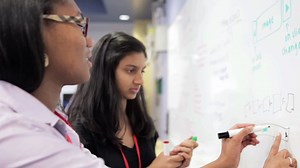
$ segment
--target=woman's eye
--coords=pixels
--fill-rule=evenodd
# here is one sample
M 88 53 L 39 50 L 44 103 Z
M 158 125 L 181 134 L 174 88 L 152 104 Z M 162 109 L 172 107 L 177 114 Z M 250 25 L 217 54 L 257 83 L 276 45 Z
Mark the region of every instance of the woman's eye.
M 130 73 L 133 73 L 134 71 L 134 69 L 129 70 L 126 72 Z

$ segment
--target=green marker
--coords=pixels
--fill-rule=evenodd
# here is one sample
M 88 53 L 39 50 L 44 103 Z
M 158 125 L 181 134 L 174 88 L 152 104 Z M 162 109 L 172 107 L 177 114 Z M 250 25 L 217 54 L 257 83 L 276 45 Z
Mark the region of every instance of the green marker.
M 196 136 L 192 136 L 192 140 L 196 142 L 197 141 L 197 137 Z

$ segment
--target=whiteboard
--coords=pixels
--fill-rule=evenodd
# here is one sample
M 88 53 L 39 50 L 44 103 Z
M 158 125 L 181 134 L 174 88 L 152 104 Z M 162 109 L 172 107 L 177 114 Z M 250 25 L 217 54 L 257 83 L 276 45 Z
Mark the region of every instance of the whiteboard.
M 300 114 L 299 110 L 300 100 L 300 51 L 300 2 L 295 0 L 224 0 L 220 1 L 214 0 L 187 0 L 179 13 L 168 29 L 168 87 L 169 137 L 173 144 L 177 144 L 186 138 L 192 135 L 198 136 L 199 147 L 194 151 L 191 167 L 199 167 L 217 158 L 220 152 L 221 142 L 217 137 L 217 133 L 226 130 L 236 123 L 249 123 L 262 124 L 267 123 L 273 126 L 267 133 L 258 133 L 261 143 L 255 147 L 249 147 L 243 152 L 239 168 L 261 167 L 278 132 L 284 134 L 281 148 L 288 148 L 296 158 L 300 159 L 300 144 L 296 142 L 300 137 Z

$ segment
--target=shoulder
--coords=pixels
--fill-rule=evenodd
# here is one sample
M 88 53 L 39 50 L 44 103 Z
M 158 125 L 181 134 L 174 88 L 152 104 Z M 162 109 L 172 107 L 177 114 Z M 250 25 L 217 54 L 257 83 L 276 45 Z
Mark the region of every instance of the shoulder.
M 0 127 L 1 135 L 4 136 L 8 136 L 8 134 L 16 134 L 21 133 L 19 134 L 28 133 L 45 132 L 52 133 L 50 123 L 49 125 L 45 124 L 47 123 L 39 122 L 26 116 L 21 113 L 18 113 L 6 106 L 1 106 L 0 104 Z
M 98 166 L 104 167 L 104 162 L 100 159 L 94 159 L 89 155 L 82 152 L 79 148 L 69 144 L 53 127 L 44 123 L 38 123 L 34 121 L 33 122 L 17 113 L 13 113 L 8 115 L 3 115 L 3 111 L 1 109 L 0 122 L 0 133 L 1 131 L 0 140 L 0 149 L 3 151 L 10 151 L 10 152 L 0 157 L 0 162 L 2 166 L 7 167 L 22 167 L 30 165 L 33 167 L 43 167 L 50 164 L 54 167 L 75 167 L 79 165 L 83 165 L 87 167 L 94 167 Z M 60 158 L 66 158 L 67 156 L 69 160 L 72 160 L 72 163 Z

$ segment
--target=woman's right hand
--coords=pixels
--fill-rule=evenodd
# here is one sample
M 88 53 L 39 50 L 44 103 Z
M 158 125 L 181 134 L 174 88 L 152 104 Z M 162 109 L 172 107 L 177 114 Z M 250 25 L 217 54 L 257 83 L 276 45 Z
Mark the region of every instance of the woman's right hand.
M 249 145 L 254 145 L 254 146 L 260 142 L 256 139 L 257 135 L 253 133 L 251 133 L 253 129 L 254 124 L 238 124 L 231 128 L 234 129 L 243 128 L 245 128 L 236 135 L 230 138 L 223 139 L 222 142 L 222 148 L 221 153 L 218 159 L 210 163 L 203 167 L 208 168 L 216 168 L 220 167 L 227 168 L 234 168 L 238 167 L 241 153 L 244 148 Z
M 279 148 L 281 140 L 281 134 L 279 134 L 275 139 L 274 143 L 271 148 L 269 155 L 264 164 L 264 168 L 290 168 L 288 167 L 296 168 L 297 166 L 297 161 L 294 157 L 293 159 L 292 157 L 288 150 L 284 149 L 279 151 Z
M 184 160 L 184 157 L 180 155 L 175 155 L 167 156 L 162 153 L 160 153 L 152 162 L 148 167 L 149 168 L 176 168 L 181 166 Z

